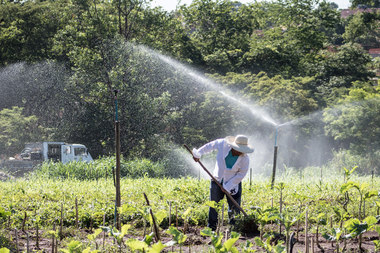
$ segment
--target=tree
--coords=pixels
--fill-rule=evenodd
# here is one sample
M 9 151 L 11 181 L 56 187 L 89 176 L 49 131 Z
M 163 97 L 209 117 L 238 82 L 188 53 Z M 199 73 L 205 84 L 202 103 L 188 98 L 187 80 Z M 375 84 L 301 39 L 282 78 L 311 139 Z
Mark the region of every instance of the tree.
M 357 12 L 356 14 L 350 17 L 348 23 L 345 28 L 345 31 L 343 35 L 344 40 L 348 43 L 358 43 L 362 45 L 364 49 L 374 48 L 378 48 L 380 45 L 379 41 L 380 33 L 377 28 L 379 27 L 380 23 L 380 13 L 376 12 Z
M 315 76 L 315 80 L 309 87 L 315 96 L 315 98 L 319 103 L 321 107 L 332 103 L 343 94 L 347 94 L 347 89 L 351 87 L 353 82 L 358 81 L 368 81 L 374 74 L 370 67 L 373 59 L 370 56 L 360 45 L 348 43 L 338 47 L 332 47 L 319 51 L 315 60 L 305 64 L 305 69 L 308 76 Z
M 9 109 L 4 109 L 0 111 L 0 154 L 11 156 L 20 153 L 25 143 L 30 142 L 35 142 L 43 140 L 48 135 L 45 129 L 38 125 L 38 120 L 36 116 L 25 116 L 23 113 L 23 108 L 17 107 L 16 106 Z
M 196 48 L 200 51 L 207 66 L 210 71 L 216 71 L 222 73 L 233 70 L 237 70 L 239 66 L 241 56 L 249 49 L 248 39 L 256 25 L 253 13 L 249 7 L 229 0 L 219 0 L 215 1 L 209 0 L 204 1 L 196 0 L 188 7 L 182 7 L 180 13 L 182 16 L 185 29 Z
M 305 115 L 317 109 L 317 104 L 308 90 L 308 84 L 313 81 L 313 78 L 307 77 L 295 77 L 291 79 L 285 79 L 278 75 L 271 78 L 265 72 L 261 72 L 257 75 L 249 73 L 241 74 L 229 73 L 223 77 L 219 76 L 219 79 L 228 85 L 231 89 L 243 89 L 244 96 L 254 101 L 259 105 L 270 109 L 269 113 L 275 118 L 282 118 L 283 120 L 287 120 Z
M 1 1 L 0 6 L 0 65 L 4 65 L 21 61 L 34 62 L 50 58 L 50 50 L 52 46 L 52 38 L 61 25 L 60 18 L 62 14 L 61 4 L 66 2 L 64 0 L 55 2 L 47 1 Z
M 379 8 L 380 6 L 380 1 L 378 0 L 350 0 L 351 4 L 351 7 L 354 8 L 364 7 L 369 8 Z
M 249 71 L 256 74 L 262 71 L 266 72 L 270 77 L 279 74 L 287 78 L 294 76 L 302 76 L 307 75 L 304 71 L 303 64 L 313 60 L 317 52 L 325 47 L 328 42 L 330 37 L 334 37 L 336 27 L 339 23 L 339 16 L 338 12 L 325 2 L 321 2 L 309 0 L 289 0 L 270 3 L 258 3 L 252 6 L 259 26 L 257 30 L 253 33 L 250 39 L 250 51 L 244 54 L 242 67 L 245 71 Z
M 326 109 L 324 113 L 324 120 L 326 123 L 325 129 L 326 133 L 342 144 L 343 148 L 349 148 L 356 153 L 368 157 L 372 160 L 372 166 L 376 166 L 374 157 L 379 155 L 380 139 L 380 95 L 378 86 L 373 87 L 370 83 L 362 82 L 355 82 L 354 86 L 349 89 L 349 94 L 340 99 L 336 107 Z

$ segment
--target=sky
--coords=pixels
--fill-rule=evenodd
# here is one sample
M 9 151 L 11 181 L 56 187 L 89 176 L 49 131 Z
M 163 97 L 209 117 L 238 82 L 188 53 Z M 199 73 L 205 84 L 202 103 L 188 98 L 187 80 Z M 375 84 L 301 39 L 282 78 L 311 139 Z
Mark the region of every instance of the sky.
M 153 0 L 152 5 L 153 7 L 160 6 L 164 9 L 168 11 L 171 11 L 175 9 L 179 1 L 180 4 L 178 5 L 187 5 L 191 4 L 192 0 Z M 349 0 L 333 0 L 329 2 L 334 2 L 339 5 L 339 9 L 345 9 L 349 8 L 350 4 Z M 240 0 L 241 3 L 247 3 L 254 2 L 254 0 Z

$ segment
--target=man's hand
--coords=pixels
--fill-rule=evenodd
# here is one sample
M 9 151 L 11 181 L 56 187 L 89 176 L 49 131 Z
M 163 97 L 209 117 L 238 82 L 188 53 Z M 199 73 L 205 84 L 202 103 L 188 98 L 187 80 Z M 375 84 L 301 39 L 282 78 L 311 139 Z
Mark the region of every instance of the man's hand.
M 200 159 L 193 156 L 193 158 L 195 162 L 199 162 L 200 160 Z

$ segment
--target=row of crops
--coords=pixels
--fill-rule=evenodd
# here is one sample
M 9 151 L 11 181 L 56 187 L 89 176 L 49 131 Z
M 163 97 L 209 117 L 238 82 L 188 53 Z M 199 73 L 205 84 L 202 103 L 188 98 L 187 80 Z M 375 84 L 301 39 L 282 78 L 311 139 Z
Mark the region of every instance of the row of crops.
M 223 252 L 284 252 L 289 251 L 289 239 L 291 232 L 308 233 L 314 236 L 323 235 L 325 241 L 334 242 L 335 251 L 344 251 L 347 244 L 354 242 L 355 248 L 360 249 L 364 240 L 363 235 L 371 231 L 376 234 L 370 240 L 369 252 L 380 250 L 379 234 L 380 230 L 379 220 L 380 202 L 380 179 L 376 177 L 358 177 L 353 170 L 344 170 L 339 174 L 317 173 L 311 169 L 302 173 L 288 173 L 277 179 L 275 187 L 271 188 L 268 180 L 253 174 L 253 179 L 244 181 L 242 207 L 258 226 L 259 233 L 243 244 L 238 244 L 238 238 L 246 233 L 243 225 L 244 220 L 242 216 L 233 231 L 226 237 L 220 229 L 215 232 L 206 229 L 209 206 L 213 206 L 225 217 L 226 206 L 208 201 L 209 193 L 209 180 L 195 178 L 163 179 L 146 177 L 134 178 L 123 178 L 121 182 L 122 205 L 119 211 L 123 225 L 120 230 L 115 230 L 115 190 L 112 176 L 103 176 L 93 180 L 81 180 L 67 172 L 65 178 L 52 176 L 45 173 L 37 173 L 27 179 L 10 180 L 0 183 L 0 219 L 1 225 L 0 252 L 7 252 L 6 250 L 30 252 L 29 246 L 36 240 L 49 240 L 49 249 L 41 249 L 40 252 L 57 250 L 65 252 L 139 252 L 182 251 L 185 244 L 189 252 L 193 246 L 187 235 L 194 228 L 198 228 L 199 234 L 212 240 L 210 245 L 204 245 L 202 251 Z M 157 238 L 153 225 L 151 213 L 153 213 L 161 238 Z M 150 205 L 147 205 L 144 192 L 149 199 Z M 316 239 L 316 246 L 323 248 Z M 282 240 L 272 240 L 275 236 Z M 198 247 L 191 251 L 201 251 Z

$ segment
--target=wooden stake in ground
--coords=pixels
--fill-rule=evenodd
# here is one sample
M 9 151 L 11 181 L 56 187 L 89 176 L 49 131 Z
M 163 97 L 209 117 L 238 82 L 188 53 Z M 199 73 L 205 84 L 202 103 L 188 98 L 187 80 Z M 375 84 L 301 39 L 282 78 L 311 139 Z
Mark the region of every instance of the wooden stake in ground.
M 22 231 L 25 232 L 25 226 L 27 218 L 27 214 L 28 213 L 24 212 L 24 217 L 22 222 L 22 226 L 20 227 L 22 227 Z
M 27 253 L 31 252 L 30 251 L 30 246 L 29 233 L 25 231 L 24 233 L 26 234 L 27 240 Z
M 272 174 L 271 185 L 271 189 L 273 189 L 274 185 L 276 172 L 277 156 L 278 150 L 278 146 L 274 146 L 274 154 L 273 165 Z
M 155 218 L 153 214 L 152 208 L 150 208 L 150 212 L 153 224 L 153 227 L 155 235 L 156 242 L 160 241 L 160 236 L 158 227 L 156 223 Z M 148 206 L 150 206 L 150 204 L 146 194 L 144 192 L 143 194 L 146 200 Z
M 53 233 L 52 238 L 52 253 L 56 252 L 55 251 L 55 236 Z M 55 231 L 55 222 L 53 225 L 53 231 Z
M 308 209 L 306 209 L 305 218 L 305 253 L 309 253 L 309 242 L 308 238 L 309 240 L 308 235 Z
M 121 206 L 121 200 L 120 181 L 120 155 L 121 157 L 120 148 L 120 122 L 116 120 L 115 125 L 116 145 L 116 176 L 115 174 L 116 182 L 116 221 L 117 229 L 120 230 L 121 228 L 121 223 L 120 219 L 119 210 L 118 210 Z
M 78 200 L 79 199 L 75 198 L 75 206 L 76 218 L 75 223 L 77 230 L 79 226 L 79 220 L 78 216 L 79 218 L 78 209 Z
M 39 222 L 37 218 L 36 225 L 36 246 L 37 250 L 40 250 L 39 243 L 39 229 L 38 222 Z
M 224 213 L 225 205 L 223 202 L 222 208 L 221 223 L 222 228 L 224 224 Z
M 311 237 L 311 253 L 314 253 L 314 238 L 311 234 L 310 239 Z
M 249 188 L 251 191 L 252 179 L 252 168 L 250 168 L 250 177 L 249 184 L 250 184 Z
M 279 210 L 281 215 L 282 214 L 282 210 L 283 200 L 282 191 L 283 187 L 281 185 L 280 190 L 280 199 L 279 203 L 280 205 Z M 282 224 L 280 221 L 279 228 L 279 233 L 281 236 L 282 232 Z
M 103 249 L 104 251 L 105 243 L 105 239 L 106 233 L 107 232 L 103 231 Z M 106 213 L 105 215 L 104 213 L 103 218 L 103 226 L 105 226 Z
M 18 253 L 19 251 L 18 237 L 18 233 L 17 229 L 14 229 L 16 242 L 16 252 Z
M 330 227 L 332 230 L 333 226 L 333 218 L 331 215 L 330 220 Z M 331 241 L 331 247 L 333 247 L 333 241 Z M 337 243 L 338 245 L 338 242 Z
M 171 225 L 171 203 L 173 202 L 169 201 L 169 223 L 168 227 L 172 226 Z
M 121 228 L 121 223 L 120 219 L 119 210 L 118 210 L 121 206 L 121 201 L 120 180 L 120 171 L 121 167 L 120 162 L 121 153 L 120 144 L 120 123 L 118 120 L 118 103 L 117 98 L 118 90 L 114 89 L 115 98 L 114 96 L 115 104 L 115 143 L 116 163 L 116 171 L 115 176 L 116 182 L 115 186 L 116 190 L 116 201 L 115 206 L 116 204 L 115 210 L 116 226 L 119 231 Z
M 178 228 L 178 208 L 176 205 L 176 228 Z
M 59 232 L 60 240 L 64 239 L 63 238 L 63 203 L 61 203 L 61 212 L 60 227 Z

